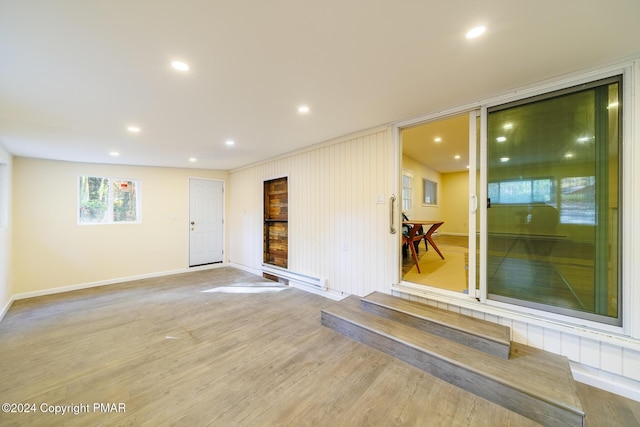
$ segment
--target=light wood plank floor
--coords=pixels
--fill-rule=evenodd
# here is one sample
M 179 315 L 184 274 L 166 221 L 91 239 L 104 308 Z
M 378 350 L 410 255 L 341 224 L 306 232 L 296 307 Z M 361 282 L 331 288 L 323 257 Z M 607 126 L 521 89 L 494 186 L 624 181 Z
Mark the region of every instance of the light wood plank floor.
M 38 413 L 0 413 L 1 426 L 101 425 L 294 426 L 533 426 L 531 421 L 444 382 L 394 358 L 348 338 L 320 325 L 320 310 L 334 302 L 294 288 L 271 294 L 231 294 L 199 292 L 210 288 L 242 282 L 260 282 L 262 278 L 231 268 L 221 268 L 16 301 L 0 324 L 0 402 L 35 403 Z M 588 414 L 587 426 L 637 425 L 640 421 L 640 404 L 581 385 Z M 42 402 L 51 405 L 90 404 L 89 413 L 58 415 L 40 412 Z M 93 412 L 93 403 L 125 403 L 126 413 Z

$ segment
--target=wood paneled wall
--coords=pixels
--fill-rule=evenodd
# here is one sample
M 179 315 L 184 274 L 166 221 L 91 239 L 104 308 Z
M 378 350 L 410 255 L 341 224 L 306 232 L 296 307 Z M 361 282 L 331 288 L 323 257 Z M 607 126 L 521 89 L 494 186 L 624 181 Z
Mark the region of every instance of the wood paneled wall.
M 229 250 L 230 262 L 253 270 L 260 270 L 263 258 L 263 181 L 288 176 L 288 231 L 289 271 L 325 280 L 328 289 L 351 294 L 364 295 L 375 290 L 386 291 L 394 280 L 392 247 L 395 236 L 389 233 L 389 198 L 393 192 L 393 171 L 394 153 L 389 129 L 383 128 L 354 137 L 348 137 L 281 158 L 231 172 L 229 188 L 230 196 L 229 223 L 231 239 Z

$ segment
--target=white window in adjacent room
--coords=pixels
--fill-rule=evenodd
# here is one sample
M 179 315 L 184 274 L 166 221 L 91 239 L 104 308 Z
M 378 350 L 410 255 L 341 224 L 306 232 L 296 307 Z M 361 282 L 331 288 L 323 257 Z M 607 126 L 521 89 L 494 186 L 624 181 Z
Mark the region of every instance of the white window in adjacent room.
M 423 181 L 423 204 L 428 205 L 438 205 L 437 186 L 437 182 L 432 181 L 425 178 Z
M 141 182 L 137 180 L 87 176 L 79 176 L 78 207 L 78 224 L 104 224 L 127 223 L 137 223 L 141 221 Z
M 402 176 L 402 211 L 405 212 L 411 211 L 413 208 L 413 174 L 408 171 L 403 171 Z

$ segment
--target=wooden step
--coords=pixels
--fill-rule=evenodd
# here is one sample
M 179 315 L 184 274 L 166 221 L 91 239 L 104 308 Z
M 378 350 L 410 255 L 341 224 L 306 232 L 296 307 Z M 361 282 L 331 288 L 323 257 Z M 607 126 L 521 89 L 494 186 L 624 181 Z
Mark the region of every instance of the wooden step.
M 544 425 L 553 426 L 561 425 L 584 426 L 584 415 L 577 392 L 577 387 L 572 377 L 567 358 L 515 343 L 512 344 L 510 359 L 505 360 L 447 339 L 362 310 L 359 297 L 349 297 L 327 309 L 321 311 L 322 324 L 358 341 L 369 345 L 421 369 L 437 377 Z
M 494 323 L 430 306 L 420 303 L 378 292 L 374 292 L 361 299 L 362 308 L 368 312 L 394 320 L 424 331 L 434 334 L 498 357 L 508 359 L 510 350 L 510 328 Z

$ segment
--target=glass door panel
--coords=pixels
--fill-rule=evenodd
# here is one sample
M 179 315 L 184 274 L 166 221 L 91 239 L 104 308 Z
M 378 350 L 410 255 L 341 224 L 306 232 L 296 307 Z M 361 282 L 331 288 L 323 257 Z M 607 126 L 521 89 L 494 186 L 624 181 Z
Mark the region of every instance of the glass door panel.
M 620 171 L 620 113 L 621 76 L 487 109 L 487 189 L 490 206 L 487 210 L 487 252 L 486 271 L 487 297 L 491 299 L 613 324 L 619 324 L 620 298 L 618 249 L 620 245 L 619 227 Z

